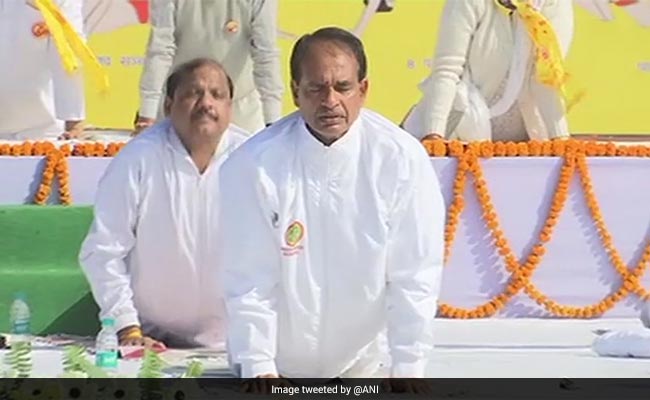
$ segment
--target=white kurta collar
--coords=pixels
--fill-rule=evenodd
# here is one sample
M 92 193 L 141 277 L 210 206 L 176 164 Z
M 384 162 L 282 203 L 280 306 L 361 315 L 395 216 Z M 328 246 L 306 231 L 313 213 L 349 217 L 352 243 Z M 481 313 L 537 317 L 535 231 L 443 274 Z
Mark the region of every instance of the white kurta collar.
M 358 153 L 360 146 L 362 132 L 361 129 L 361 117 L 359 116 L 355 122 L 350 127 L 347 133 L 329 146 L 326 146 L 315 137 L 309 130 L 306 123 L 303 118 L 299 119 L 298 124 L 299 128 L 298 132 L 298 147 L 300 152 L 310 159 L 319 159 L 325 157 L 330 161 L 343 160 L 354 158 Z
M 168 146 L 170 147 L 174 154 L 187 161 L 193 166 L 197 173 L 199 173 L 198 169 L 187 150 L 181 141 L 170 120 L 169 119 L 165 121 L 166 126 L 164 127 Z M 225 152 L 226 147 L 230 147 L 227 144 L 228 128 L 223 134 L 221 139 L 211 159 L 210 164 L 204 173 L 204 175 L 211 169 L 212 165 L 216 163 Z

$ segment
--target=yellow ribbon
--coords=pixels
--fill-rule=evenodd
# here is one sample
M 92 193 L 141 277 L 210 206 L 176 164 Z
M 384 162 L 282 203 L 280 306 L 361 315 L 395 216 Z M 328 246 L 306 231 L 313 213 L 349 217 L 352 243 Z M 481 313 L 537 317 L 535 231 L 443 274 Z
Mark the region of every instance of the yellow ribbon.
M 584 97 L 585 91 L 568 88 L 572 76 L 567 71 L 558 38 L 552 25 L 544 15 L 539 11 L 527 0 L 511 0 L 512 9 L 504 5 L 502 1 L 495 0 L 498 6 L 509 12 L 516 12 L 524 25 L 535 49 L 535 56 L 536 77 L 538 81 L 559 91 L 564 101 L 567 112 Z
M 95 55 L 82 38 L 75 30 L 67 19 L 62 13 L 56 4 L 51 0 L 35 0 L 34 4 L 42 14 L 51 36 L 60 55 L 64 70 L 70 74 L 76 73 L 80 67 L 79 60 L 81 60 L 87 72 L 93 77 L 100 92 L 106 92 L 110 86 L 108 77 L 105 71 Z

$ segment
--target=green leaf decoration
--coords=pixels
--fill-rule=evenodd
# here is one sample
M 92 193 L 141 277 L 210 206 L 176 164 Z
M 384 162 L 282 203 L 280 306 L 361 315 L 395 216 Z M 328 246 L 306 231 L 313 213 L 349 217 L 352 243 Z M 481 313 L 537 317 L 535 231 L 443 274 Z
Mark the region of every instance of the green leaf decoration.
M 88 378 L 110 378 L 111 376 L 110 374 L 95 365 L 91 362 L 86 359 L 82 360 L 84 361 L 80 361 L 80 366 L 83 372 L 87 374 Z
M 73 346 L 66 346 L 64 350 L 63 363 L 64 375 L 60 377 L 78 377 L 79 373 L 83 373 L 89 378 L 107 378 L 111 377 L 108 373 L 95 365 L 86 357 L 86 351 L 84 347 L 72 345 Z
M 138 378 L 162 378 L 163 374 L 162 370 L 166 365 L 160 356 L 155 352 L 149 349 L 145 349 L 143 359 L 140 370 L 138 374 Z
M 18 378 L 26 378 L 31 375 L 32 367 L 31 352 L 32 350 L 30 342 L 15 342 L 17 343 L 12 343 L 10 351 L 5 357 L 5 362 L 13 371 Z
M 181 376 L 181 378 L 197 378 L 203 375 L 204 371 L 204 368 L 202 363 L 196 360 L 192 360 L 188 365 L 186 370 Z
M 63 364 L 63 368 L 65 373 L 70 373 L 85 372 L 81 366 L 86 359 L 85 355 L 87 351 L 82 346 L 72 345 L 64 347 Z

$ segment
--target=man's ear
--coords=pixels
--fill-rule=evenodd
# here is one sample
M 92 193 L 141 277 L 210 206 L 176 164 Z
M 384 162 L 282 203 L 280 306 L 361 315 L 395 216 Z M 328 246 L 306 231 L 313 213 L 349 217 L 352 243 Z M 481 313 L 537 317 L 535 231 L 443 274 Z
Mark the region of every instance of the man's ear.
M 297 107 L 299 107 L 298 93 L 299 87 L 298 88 L 298 83 L 293 80 L 291 82 L 291 91 L 294 105 Z
M 168 117 L 171 111 L 171 107 L 173 102 L 172 98 L 168 96 L 166 96 L 164 102 L 163 110 L 165 118 L 166 117 Z
M 369 82 L 367 78 L 364 78 L 360 83 L 360 91 L 363 99 L 364 98 L 365 99 L 366 98 L 369 86 Z

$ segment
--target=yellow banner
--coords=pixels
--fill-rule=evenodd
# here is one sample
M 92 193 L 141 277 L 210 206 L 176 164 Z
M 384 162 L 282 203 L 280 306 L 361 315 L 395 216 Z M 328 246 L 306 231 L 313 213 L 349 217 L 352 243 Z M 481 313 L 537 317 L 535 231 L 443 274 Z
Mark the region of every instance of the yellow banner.
M 620 134 L 650 133 L 650 0 L 573 0 L 575 5 L 575 33 L 568 59 L 568 67 L 588 92 L 586 98 L 572 110 L 569 118 L 571 132 L 578 133 Z M 361 36 L 367 49 L 371 87 L 367 106 L 397 122 L 401 121 L 407 111 L 420 97 L 417 84 L 426 77 L 430 69 L 439 21 L 444 0 L 391 0 L 380 13 L 368 10 L 363 0 L 279 0 L 279 45 L 282 51 L 283 73 L 288 83 L 288 59 L 292 45 L 298 36 L 323 26 L 334 25 L 353 30 Z M 146 0 L 85 0 L 85 22 L 90 34 L 90 44 L 108 70 L 111 83 L 111 94 L 102 98 L 89 86 L 87 93 L 89 123 L 97 127 L 130 129 L 139 103 L 138 85 L 148 34 L 148 5 Z M 287 89 L 285 93 L 284 111 L 288 113 L 294 109 Z

